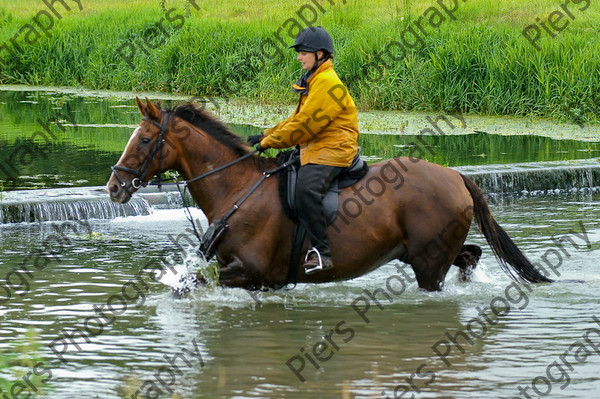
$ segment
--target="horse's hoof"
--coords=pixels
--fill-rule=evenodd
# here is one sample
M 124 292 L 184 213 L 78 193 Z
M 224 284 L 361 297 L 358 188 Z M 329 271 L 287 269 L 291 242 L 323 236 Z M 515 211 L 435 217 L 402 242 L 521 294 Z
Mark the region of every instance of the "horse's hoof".
M 481 248 L 477 245 L 473 244 L 465 244 L 459 254 L 452 263 L 460 268 L 459 277 L 460 281 L 467 282 L 465 281 L 470 281 L 474 270 L 481 256 L 482 252 Z

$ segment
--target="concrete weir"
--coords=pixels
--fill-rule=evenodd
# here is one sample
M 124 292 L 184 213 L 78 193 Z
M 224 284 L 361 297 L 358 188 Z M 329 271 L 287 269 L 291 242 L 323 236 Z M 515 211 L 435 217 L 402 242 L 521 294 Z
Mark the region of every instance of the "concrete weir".
M 551 193 L 556 193 L 589 189 L 595 189 L 600 187 L 600 157 L 591 159 L 548 162 L 526 163 L 520 163 L 501 165 L 463 166 L 452 168 L 472 178 L 480 186 L 484 193 L 489 194 Z
M 26 223 L 51 221 L 97 219 L 112 219 L 118 217 L 142 215 L 148 215 L 156 209 L 182 208 L 181 197 L 174 184 L 164 185 L 159 193 L 157 186 L 150 186 L 142 189 L 126 204 L 118 204 L 111 201 L 103 186 L 13 191 L 3 193 L 0 202 L 0 224 L 11 223 Z M 187 203 L 191 203 L 190 197 Z
M 124 205 L 113 203 L 108 197 L 103 186 L 89 187 L 12 191 L 2 193 L 0 199 L 0 224 L 15 223 L 28 223 L 50 221 L 97 219 L 112 219 L 118 217 L 150 214 L 156 209 L 175 209 L 184 206 L 181 197 L 174 184 L 164 184 L 160 192 L 155 185 L 144 188 L 134 195 L 133 199 Z M 595 191 L 600 189 L 600 158 L 566 161 L 454 167 L 454 169 L 472 178 L 482 189 L 486 195 L 558 194 L 563 192 Z M 192 198 L 188 196 L 187 203 L 193 203 Z

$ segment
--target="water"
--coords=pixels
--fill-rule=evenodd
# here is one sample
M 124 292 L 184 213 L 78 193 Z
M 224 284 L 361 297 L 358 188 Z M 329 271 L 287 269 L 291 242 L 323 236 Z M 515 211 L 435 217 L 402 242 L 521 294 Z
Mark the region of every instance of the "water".
M 292 291 L 257 293 L 208 285 L 177 296 L 172 291 L 194 287 L 185 277 L 196 270 L 210 279 L 212 267 L 194 255 L 194 240 L 177 194 L 146 192 L 126 208 L 104 202 L 96 188 L 77 188 L 104 184 L 132 129 L 140 120 L 131 100 L 56 92 L 0 91 L 0 151 L 5 161 L 12 155 L 18 168 L 9 169 L 6 162 L 0 173 L 17 169 L 18 180 L 10 188 L 58 188 L 62 189 L 3 192 L 0 220 L 0 390 L 25 389 L 46 379 L 40 398 L 128 398 L 139 389 L 150 397 L 187 398 L 368 398 L 403 397 L 436 398 L 519 397 L 519 385 L 536 398 L 534 388 L 553 398 L 596 398 L 600 389 L 600 352 L 584 342 L 582 335 L 597 324 L 592 317 L 600 317 L 596 296 L 600 285 L 600 212 L 595 159 L 599 143 L 479 134 L 428 139 L 431 161 L 454 166 L 500 192 L 510 185 L 519 195 L 490 197 L 492 213 L 526 254 L 560 282 L 528 288 L 514 285 L 502 272 L 484 240 L 474 226 L 467 241 L 481 245 L 485 251 L 472 283 L 459 282 L 456 270 L 451 269 L 442 293 L 423 293 L 391 263 L 353 281 L 318 285 L 299 285 Z M 415 136 L 362 135 L 363 154 L 373 161 L 410 151 Z M 42 128 L 44 121 L 59 122 L 48 125 L 57 140 L 31 140 L 32 133 Z M 193 208 L 193 218 L 206 230 L 206 218 Z M 467 334 L 458 340 L 464 352 L 448 340 L 460 331 Z M 250 126 L 234 126 L 244 136 L 258 130 Z M 559 160 L 561 172 L 542 177 Z M 522 162 L 511 167 L 487 166 L 505 162 Z M 178 374 L 167 361 L 177 355 Z M 376 293 L 382 309 L 363 290 Z M 83 332 L 69 341 L 64 337 L 77 329 Z M 541 174 L 523 180 L 523 170 Z M 600 335 L 590 335 L 592 343 L 600 347 Z M 580 341 L 578 359 L 571 353 Z M 498 315 L 489 315 L 492 304 Z M 583 280 L 580 284 L 560 281 Z
M 130 134 L 142 119 L 133 99 L 113 96 L 99 96 L 89 92 L 6 90 L 0 89 L 0 182 L 5 190 L 104 185 L 110 174 L 110 166 L 115 164 L 123 150 Z M 600 142 L 560 140 L 537 136 L 509 136 L 481 133 L 464 135 L 450 135 L 439 137 L 420 137 L 412 135 L 379 134 L 375 135 L 363 134 L 359 138 L 363 156 L 370 161 L 405 155 L 415 155 L 445 166 L 502 164 L 506 163 L 556 161 L 591 158 L 600 156 Z M 263 129 L 248 125 L 229 124 L 234 130 L 243 136 L 261 133 Z M 168 107 L 175 101 L 163 100 Z M 423 152 L 416 151 L 416 147 L 422 148 Z
M 174 184 L 162 186 L 160 192 L 156 186 L 144 188 L 126 204 L 116 204 L 109 199 L 103 186 L 74 188 L 27 190 L 9 191 L 3 194 L 0 203 L 0 223 L 11 223 L 78 220 L 93 219 L 110 219 L 123 216 L 148 215 L 156 209 L 164 209 L 181 208 L 183 204 L 181 195 Z M 186 203 L 190 205 L 193 201 L 190 195 L 186 194 Z
M 172 294 L 169 286 L 153 281 L 150 271 L 141 277 L 148 289 L 129 289 L 126 305 L 112 299 L 141 269 L 170 264 L 190 271 L 203 266 L 180 237 L 180 248 L 167 235 L 177 236 L 188 228 L 182 209 L 158 210 L 149 215 L 73 222 L 73 226 L 63 229 L 67 238 L 59 239 L 51 222 L 0 225 L 2 259 L 0 269 L 5 272 L 21 264 L 33 272 L 23 283 L 12 277 L 12 298 L 0 304 L 0 351 L 9 352 L 28 329 L 33 329 L 41 342 L 43 363 L 53 371 L 47 398 L 84 397 L 118 398 L 150 380 L 166 360 L 184 350 L 200 354 L 201 359 L 188 355 L 189 366 L 179 359 L 181 371 L 171 388 L 182 397 L 273 398 L 382 398 L 381 391 L 393 398 L 392 391 L 425 363 L 420 372 L 435 372 L 435 382 L 424 374 L 412 378 L 424 398 L 445 397 L 468 398 L 517 396 L 516 386 L 528 384 L 593 325 L 592 315 L 600 317 L 597 301 L 600 277 L 597 261 L 600 251 L 600 198 L 597 194 L 515 199 L 492 206 L 496 218 L 532 260 L 543 263 L 544 254 L 555 265 L 552 249 L 559 249 L 550 237 L 567 235 L 574 241 L 565 243 L 559 279 L 581 279 L 583 284 L 558 283 L 533 287 L 522 296 L 513 288 L 504 294 L 511 281 L 503 274 L 480 235 L 474 229 L 467 240 L 484 246 L 484 256 L 471 284 L 458 282 L 456 270 L 450 272 L 443 293 L 424 293 L 407 280 L 405 292 L 398 296 L 386 287 L 386 279 L 398 273 L 393 265 L 385 266 L 370 274 L 348 282 L 319 285 L 301 285 L 290 291 L 249 294 L 241 289 L 198 288 L 182 298 Z M 494 297 L 511 299 L 508 315 L 493 317 L 487 332 L 472 345 L 463 342 L 464 354 L 454 347 L 445 364 L 431 349 L 448 332 L 464 331 L 478 312 L 476 307 L 489 307 Z M 101 306 L 109 301 L 114 302 L 115 309 L 127 309 L 88 343 L 79 337 L 80 353 L 72 344 L 64 357 L 68 363 L 62 364 L 48 346 L 65 329 L 84 328 L 85 320 L 94 314 L 93 305 Z M 570 383 L 563 390 L 554 382 L 551 398 L 592 398 L 600 387 L 600 354 L 595 352 L 569 372 Z M 337 325 L 340 332 L 330 335 L 339 348 L 327 361 L 318 362 L 318 370 L 305 358 L 302 384 L 285 362 L 318 344 Z M 367 290 L 381 289 L 391 296 L 391 303 L 378 293 L 383 309 L 379 310 L 373 302 L 365 315 L 370 320 L 367 324 L 350 305 Z M 26 255 L 36 250 L 41 254 L 55 253 L 59 259 L 42 270 L 34 269 Z M 395 279 L 390 288 L 400 293 L 400 283 Z M 10 379 L 9 370 L 2 370 L 1 378 Z M 357 307 L 363 310 L 365 301 L 359 301 Z M 201 213 L 193 216 L 205 223 Z M 291 365 L 300 367 L 298 358 Z
M 549 193 L 555 194 L 566 191 L 572 192 L 592 190 L 597 191 L 600 180 L 600 164 L 596 158 L 589 160 L 575 160 L 556 162 L 534 162 L 500 165 L 487 165 L 463 166 L 454 168 L 474 180 L 482 189 L 488 195 L 521 193 L 527 195 L 537 195 Z

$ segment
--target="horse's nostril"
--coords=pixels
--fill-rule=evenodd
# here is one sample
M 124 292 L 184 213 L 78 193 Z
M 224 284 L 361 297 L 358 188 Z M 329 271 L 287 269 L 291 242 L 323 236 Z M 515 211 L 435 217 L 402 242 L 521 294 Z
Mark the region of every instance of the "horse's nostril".
M 118 186 L 115 184 L 114 184 L 110 186 L 110 190 L 113 194 L 114 193 L 118 191 Z

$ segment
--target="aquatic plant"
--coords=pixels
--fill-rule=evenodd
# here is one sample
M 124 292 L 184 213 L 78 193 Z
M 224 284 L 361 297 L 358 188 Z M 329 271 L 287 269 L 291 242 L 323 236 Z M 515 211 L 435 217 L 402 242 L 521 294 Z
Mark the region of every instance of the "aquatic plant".
M 6 393 L 10 392 L 13 385 L 19 381 L 24 384 L 23 379 L 27 372 L 40 363 L 45 361 L 42 356 L 42 345 L 38 334 L 33 329 L 29 329 L 22 338 L 16 339 L 10 349 L 0 350 L 0 393 Z M 28 384 L 25 388 L 25 391 L 29 390 L 31 386 L 35 387 L 35 392 L 40 393 L 49 389 L 47 385 L 42 382 L 43 378 L 37 374 L 32 374 L 27 377 Z
M 581 120 L 597 122 L 600 108 L 594 96 L 600 89 L 600 36 L 598 32 L 600 9 L 594 5 L 578 13 L 557 37 L 543 36 L 537 41 L 540 51 L 536 51 L 522 33 L 523 29 L 556 9 L 556 1 L 521 2 L 517 0 L 499 2 L 460 2 L 460 8 L 437 28 L 426 27 L 421 46 L 410 48 L 403 54 L 386 51 L 406 30 L 417 23 L 427 8 L 436 5 L 435 1 L 374 0 L 367 2 L 349 0 L 326 4 L 315 23 L 328 28 L 336 40 L 336 68 L 361 108 L 512 115 L 539 115 L 573 121 L 573 109 Z M 286 20 L 297 16 L 298 3 L 285 4 L 271 0 L 249 3 L 232 0 L 203 3 L 197 10 L 184 0 L 153 2 L 87 1 L 82 12 L 71 12 L 55 23 L 51 35 L 23 48 L 14 58 L 6 59 L 6 52 L 0 52 L 4 64 L 0 71 L 0 83 L 83 86 L 91 88 L 145 91 L 154 90 L 184 94 L 239 97 L 265 103 L 292 103 L 296 98 L 288 89 L 300 72 L 292 52 L 282 47 L 265 46 L 266 53 L 259 46 L 266 40 L 276 41 L 274 34 Z M 182 27 L 164 22 L 165 41 L 154 50 L 134 45 L 133 70 L 115 51 L 124 41 L 141 39 L 171 9 L 185 20 Z M 23 24 L 30 22 L 39 1 L 25 0 L 2 7 L 3 22 L 0 26 L 0 46 L 8 41 Z M 283 30 L 279 34 L 288 45 L 293 41 Z M 374 61 L 381 69 L 365 67 Z M 374 58 L 381 54 L 384 65 Z

